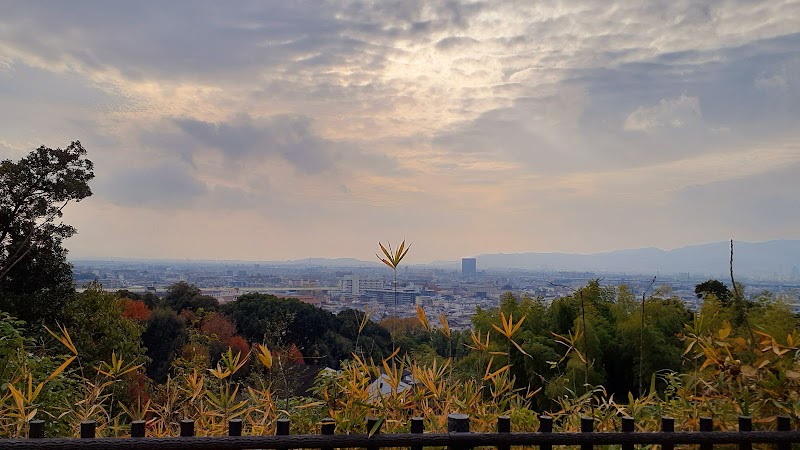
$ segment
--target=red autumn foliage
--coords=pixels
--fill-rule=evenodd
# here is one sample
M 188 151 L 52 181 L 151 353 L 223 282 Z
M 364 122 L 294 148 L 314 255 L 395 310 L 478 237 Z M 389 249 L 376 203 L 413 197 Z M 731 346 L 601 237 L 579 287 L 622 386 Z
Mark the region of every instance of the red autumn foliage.
M 300 350 L 296 345 L 292 344 L 290 347 L 285 350 L 277 350 L 272 354 L 277 358 L 279 358 L 291 364 L 305 365 L 305 361 L 303 358 L 303 354 Z
M 239 353 L 243 356 L 247 354 L 250 350 L 250 348 L 246 341 L 240 336 L 236 335 L 223 342 L 226 345 L 231 348 L 231 349 L 234 354 Z
M 300 365 L 305 365 L 304 357 L 300 350 L 299 350 L 293 343 L 289 350 L 289 359 L 290 361 Z
M 148 377 L 141 371 L 135 371 L 126 375 L 126 382 L 128 393 L 131 400 L 131 404 L 140 405 L 145 405 L 150 399 L 147 387 Z
M 130 319 L 138 321 L 146 321 L 150 319 L 151 312 L 147 307 L 144 302 L 136 300 L 127 299 L 123 299 L 125 303 L 125 308 L 123 312 L 123 316 Z
M 216 336 L 219 341 L 225 343 L 235 335 L 235 326 L 231 320 L 221 313 L 209 313 L 204 317 L 200 326 L 201 333 L 210 337 Z
M 189 309 L 184 309 L 177 315 L 184 320 L 184 323 L 189 324 L 194 324 L 197 318 L 197 316 L 194 312 Z

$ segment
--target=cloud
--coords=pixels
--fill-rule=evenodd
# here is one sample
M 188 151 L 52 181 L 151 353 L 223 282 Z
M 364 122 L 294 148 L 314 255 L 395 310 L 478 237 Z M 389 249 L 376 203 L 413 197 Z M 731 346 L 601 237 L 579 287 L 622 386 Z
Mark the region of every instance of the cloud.
M 650 107 L 639 107 L 628 116 L 624 124 L 624 129 L 630 131 L 651 131 L 669 128 L 681 128 L 695 126 L 702 121 L 702 113 L 698 97 L 683 94 L 679 97 L 662 99 L 658 104 Z
M 379 232 L 422 235 L 432 258 L 461 252 L 460 241 L 494 247 L 462 249 L 473 254 L 497 248 L 512 251 L 562 243 L 576 250 L 594 245 L 659 245 L 651 239 L 694 240 L 693 228 L 679 222 L 686 201 L 676 193 L 712 182 L 722 192 L 794 163 L 795 149 L 782 146 L 797 139 L 800 98 L 800 10 L 792 0 L 761 3 L 709 2 L 498 2 L 435 0 L 249 2 L 144 1 L 122 4 L 85 0 L 68 4 L 27 2 L 4 4 L 0 24 L 0 129 L 2 157 L 16 149 L 81 139 L 97 164 L 96 196 L 131 218 L 169 216 L 169 223 L 185 230 L 204 215 L 218 215 L 214 230 L 225 230 L 231 216 L 242 221 L 234 247 L 252 253 L 253 228 L 288 234 L 260 250 L 298 257 L 304 237 L 337 234 L 340 255 Z M 638 219 L 648 194 L 659 197 L 661 206 L 645 208 L 656 220 Z M 163 243 L 190 241 L 189 234 L 163 238 Z M 761 181 L 753 185 L 753 198 L 769 188 Z M 797 191 L 790 177 L 780 177 L 787 191 Z M 782 227 L 798 224 L 793 217 L 782 215 Z M 197 233 L 195 242 L 210 242 L 212 235 Z M 709 193 L 690 205 L 714 201 Z M 742 210 L 758 212 L 752 200 Z
M 228 122 L 212 123 L 188 118 L 176 119 L 175 123 L 181 131 L 197 140 L 199 144 L 215 149 L 223 154 L 227 160 L 240 163 L 277 156 L 290 163 L 301 174 L 315 174 L 331 170 L 335 163 L 340 144 L 322 138 L 312 130 L 310 118 L 302 116 L 282 115 L 255 120 L 247 115 L 240 115 Z
M 755 84 L 756 88 L 766 91 L 770 91 L 774 90 L 781 91 L 785 90 L 787 87 L 787 82 L 785 78 L 781 75 L 777 74 L 769 75 L 763 74 L 755 79 Z
M 208 186 L 195 175 L 191 169 L 184 165 L 169 163 L 161 163 L 152 165 L 118 170 L 111 174 L 104 174 L 98 177 L 96 190 L 99 196 L 109 199 L 113 203 L 118 205 L 138 208 L 171 209 L 189 209 L 196 206 L 196 201 L 204 197 L 209 191 Z

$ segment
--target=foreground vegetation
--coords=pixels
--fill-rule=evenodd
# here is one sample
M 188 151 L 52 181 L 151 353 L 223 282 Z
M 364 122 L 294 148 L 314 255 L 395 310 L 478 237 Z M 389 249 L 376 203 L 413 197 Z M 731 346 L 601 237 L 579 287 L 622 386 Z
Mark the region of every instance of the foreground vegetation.
M 160 306 L 147 307 L 95 286 L 80 295 L 83 311 L 94 310 L 80 326 L 45 328 L 44 334 L 4 313 L 0 322 L 0 354 L 6 363 L 0 371 L 0 437 L 24 436 L 29 419 L 47 419 L 49 436 L 75 436 L 81 420 L 97 420 L 100 435 L 125 436 L 131 420 L 146 419 L 151 436 L 177 435 L 180 418 L 195 418 L 199 435 L 225 434 L 227 420 L 241 417 L 249 434 L 273 433 L 277 417 L 291 417 L 295 432 L 314 432 L 322 417 L 336 418 L 337 432 L 363 432 L 367 416 L 382 417 L 387 431 L 407 431 L 410 417 L 424 416 L 427 430 L 445 430 L 448 412 L 470 413 L 475 430 L 492 430 L 498 415 L 510 415 L 515 430 L 536 430 L 538 412 L 548 411 L 562 430 L 578 430 L 580 414 L 595 416 L 600 430 L 619 429 L 621 414 L 633 416 L 641 429 L 657 430 L 661 415 L 672 415 L 684 430 L 696 429 L 699 416 L 712 415 L 721 428 L 735 428 L 737 414 L 753 415 L 758 426 L 771 427 L 776 414 L 788 414 L 796 420 L 800 412 L 797 320 L 780 300 L 765 297 L 746 303 L 745 315 L 739 318 L 735 302 L 722 302 L 707 293 L 700 315 L 688 314 L 677 300 L 658 293 L 638 304 L 626 288 L 603 287 L 594 281 L 574 294 L 546 306 L 539 300 L 505 295 L 498 310 L 479 311 L 474 318 L 475 331 L 466 335 L 449 330 L 441 317 L 442 328 L 432 328 L 422 308 L 414 325 L 405 321 L 394 353 L 379 354 L 388 344 L 388 332 L 363 314 L 350 311 L 353 321 L 338 323 L 314 307 L 319 317 L 305 326 L 337 334 L 352 326 L 351 354 L 338 365 L 340 371 L 323 371 L 308 389 L 296 384 L 310 370 L 300 349 L 314 348 L 314 344 L 290 342 L 287 332 L 308 304 L 266 296 L 247 296 L 222 310 L 251 317 L 237 326 L 221 311 L 185 308 L 178 314 L 166 306 L 184 286 L 174 287 Z M 184 327 L 174 333 L 181 343 L 161 341 L 160 346 L 176 350 L 167 367 L 152 357 L 169 353 L 160 347 L 158 355 L 143 347 L 151 327 L 157 327 L 161 338 L 170 334 L 164 323 L 175 320 Z M 609 386 L 621 386 L 620 376 L 634 388 L 626 393 L 613 392 Z M 260 341 L 251 345 L 250 326 L 263 331 Z M 372 383 L 379 378 L 389 387 L 380 395 Z M 410 375 L 416 383 L 413 389 L 403 389 L 403 377 Z M 648 386 L 637 386 L 640 368 Z M 645 328 L 641 328 L 641 310 L 645 312 Z M 255 306 L 269 309 L 259 313 Z

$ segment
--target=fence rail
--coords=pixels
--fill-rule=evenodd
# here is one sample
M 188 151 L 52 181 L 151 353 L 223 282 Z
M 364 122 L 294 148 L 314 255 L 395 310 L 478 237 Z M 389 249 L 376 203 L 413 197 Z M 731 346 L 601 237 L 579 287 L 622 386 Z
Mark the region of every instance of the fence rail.
M 597 445 L 621 445 L 623 450 L 633 449 L 635 445 L 657 444 L 668 450 L 679 444 L 698 444 L 701 450 L 711 450 L 715 444 L 737 444 L 740 450 L 750 450 L 753 443 L 774 444 L 778 450 L 789 450 L 792 443 L 800 443 L 800 431 L 791 431 L 789 417 L 779 417 L 777 431 L 752 431 L 752 422 L 749 417 L 740 417 L 738 431 L 712 431 L 714 422 L 709 418 L 701 418 L 700 431 L 674 432 L 674 421 L 670 418 L 662 419 L 662 432 L 634 432 L 633 419 L 623 418 L 622 432 L 593 432 L 593 419 L 584 417 L 581 421 L 581 432 L 552 432 L 552 417 L 540 416 L 539 432 L 510 432 L 510 421 L 507 416 L 499 418 L 497 433 L 474 433 L 469 431 L 469 417 L 462 414 L 450 414 L 448 422 L 448 433 L 423 433 L 421 417 L 412 419 L 411 426 L 412 433 L 379 434 L 380 422 L 373 418 L 368 419 L 367 426 L 375 430 L 375 434 L 334 434 L 335 423 L 330 419 L 322 420 L 321 434 L 289 435 L 289 420 L 283 419 L 277 426 L 277 436 L 241 436 L 242 429 L 240 420 L 229 421 L 229 436 L 209 437 L 194 437 L 194 421 L 186 420 L 181 422 L 181 437 L 158 438 L 144 436 L 142 422 L 132 424 L 132 438 L 95 438 L 95 422 L 82 422 L 81 427 L 81 438 L 43 438 L 43 421 L 30 422 L 30 437 L 26 439 L 0 439 L 0 450 L 35 449 L 43 450 L 84 449 L 123 449 L 194 450 L 207 449 L 230 450 L 238 449 L 355 448 L 376 449 L 390 447 L 407 447 L 418 450 L 428 446 L 447 447 L 451 450 L 465 450 L 474 447 L 495 447 L 502 450 L 515 446 L 537 446 L 542 450 L 551 450 L 553 445 L 578 445 L 583 450 L 590 450 Z

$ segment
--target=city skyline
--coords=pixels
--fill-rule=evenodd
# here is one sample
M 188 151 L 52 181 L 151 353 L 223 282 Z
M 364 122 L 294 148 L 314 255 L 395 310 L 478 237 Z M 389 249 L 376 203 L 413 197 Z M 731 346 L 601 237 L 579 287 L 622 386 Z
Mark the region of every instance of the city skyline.
M 732 239 L 751 242 L 800 238 L 800 129 L 800 4 L 789 1 L 738 4 L 725 2 L 569 2 L 553 5 L 506 2 L 231 2 L 226 4 L 148 1 L 122 5 L 110 2 L 37 3 L 0 1 L 0 159 L 18 159 L 40 145 L 60 148 L 80 139 L 96 166 L 92 197 L 65 208 L 65 220 L 79 231 L 65 243 L 72 259 L 114 257 L 173 259 L 285 260 L 312 257 L 371 259 L 381 241 L 412 242 L 408 264 L 494 253 L 543 252 L 588 253 L 648 247 L 667 249 Z

